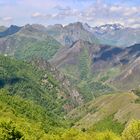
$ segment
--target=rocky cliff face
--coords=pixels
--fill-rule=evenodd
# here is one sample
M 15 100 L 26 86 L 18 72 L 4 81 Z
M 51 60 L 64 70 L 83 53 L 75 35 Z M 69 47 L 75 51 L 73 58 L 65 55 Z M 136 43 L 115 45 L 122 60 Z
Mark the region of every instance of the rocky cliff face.
M 65 75 L 60 72 L 54 67 L 50 65 L 50 63 L 45 60 L 41 59 L 36 60 L 38 59 L 35 60 L 31 63 L 33 63 L 39 67 L 41 69 L 45 71 L 46 70 L 50 72 L 56 80 L 57 81 L 62 84 L 58 84 L 60 85 L 60 89 L 64 92 L 60 94 L 62 95 L 57 95 L 60 96 L 60 98 L 64 98 L 66 102 L 64 105 L 64 107 L 67 111 L 73 109 L 75 107 L 84 103 L 84 100 L 82 96 L 71 84 Z M 44 79 L 45 81 L 45 76 Z

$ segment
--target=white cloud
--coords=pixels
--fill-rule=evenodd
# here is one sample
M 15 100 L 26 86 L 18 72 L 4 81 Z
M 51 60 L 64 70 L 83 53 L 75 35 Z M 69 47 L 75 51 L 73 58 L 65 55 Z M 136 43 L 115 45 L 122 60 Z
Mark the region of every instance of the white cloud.
M 62 11 L 70 10 L 72 9 L 68 6 L 65 7 L 58 5 L 54 7 L 56 9 Z
M 4 17 L 0 17 L 0 25 L 8 26 L 7 25 L 9 26 L 9 23 L 10 25 L 13 21 L 14 20 L 13 17 L 9 16 L 2 16 Z
M 38 12 L 34 13 L 32 16 L 32 17 L 37 18 L 49 19 L 54 20 L 62 20 L 66 19 L 73 18 L 77 21 L 78 20 L 84 22 L 88 22 L 94 26 L 101 24 L 112 23 L 118 23 L 122 24 L 126 26 L 135 26 L 140 23 L 139 22 L 140 15 L 139 10 L 140 12 L 140 6 L 130 6 L 121 4 L 108 5 L 104 3 L 100 0 L 97 1 L 97 2 L 81 10 L 79 7 L 79 9 L 75 9 L 67 6 L 66 7 L 60 6 L 58 5 L 54 7 L 55 11 L 51 14 L 42 14 Z
M 38 17 L 42 17 L 44 15 L 40 14 L 42 13 L 36 12 L 32 14 L 32 17 L 37 18 Z
M 135 23 L 139 24 L 140 19 L 140 15 L 139 10 L 140 12 L 140 7 L 132 6 L 132 7 L 124 5 L 107 5 L 103 3 L 97 3 L 93 5 L 90 5 L 92 6 L 86 8 L 86 9 L 82 11 L 81 17 L 80 17 L 82 21 L 85 20 L 85 21 L 89 21 L 92 25 L 96 25 L 110 23 L 118 23 L 122 24 L 126 26 L 131 26 L 131 27 L 136 24 Z
M 14 18 L 10 17 L 3 17 L 2 20 L 5 21 L 10 21 Z
M 81 12 L 77 9 L 72 9 L 69 7 L 68 7 L 57 6 L 53 8 L 56 9 L 55 12 L 56 10 L 58 11 L 51 14 L 43 14 L 39 12 L 37 12 L 33 13 L 31 17 L 35 18 L 50 19 L 55 19 L 60 20 L 58 19 L 63 20 L 70 17 L 78 17 L 80 13 Z

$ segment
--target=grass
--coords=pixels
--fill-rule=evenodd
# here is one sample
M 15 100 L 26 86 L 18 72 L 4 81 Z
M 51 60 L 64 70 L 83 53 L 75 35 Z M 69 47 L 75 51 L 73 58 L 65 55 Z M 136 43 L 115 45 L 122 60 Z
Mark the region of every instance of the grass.
M 108 130 L 109 130 L 117 134 L 121 134 L 124 129 L 124 124 L 122 124 L 118 122 L 115 120 L 113 120 L 113 116 L 114 115 L 110 116 L 102 120 L 97 123 L 92 127 L 88 130 L 92 130 L 102 132 Z

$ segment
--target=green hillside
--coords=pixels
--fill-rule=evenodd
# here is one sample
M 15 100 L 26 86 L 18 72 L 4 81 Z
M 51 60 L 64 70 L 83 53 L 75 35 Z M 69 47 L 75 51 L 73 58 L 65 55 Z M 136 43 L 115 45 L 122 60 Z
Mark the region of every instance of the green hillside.
M 37 60 L 30 63 L 15 60 L 8 57 L 0 56 L 0 139 L 3 140 L 70 140 L 120 140 L 121 138 L 124 140 L 131 140 L 131 138 L 137 138 L 137 135 L 139 135 L 139 121 L 133 121 L 128 127 L 124 128 L 126 123 L 131 121 L 133 119 L 140 119 L 140 115 L 139 114 L 140 110 L 139 97 L 139 90 L 137 90 L 133 93 L 125 93 L 105 95 L 98 98 L 73 110 L 69 114 L 66 110 L 65 105 L 73 106 L 74 102 L 72 97 L 69 95 L 68 88 L 64 89 L 64 87 L 60 81 L 58 71 L 56 70 L 51 71 L 52 67 L 47 63 L 45 61 Z M 63 83 L 66 87 L 64 80 Z M 66 96 L 68 98 L 63 98 Z M 135 131 L 132 130 L 135 128 Z
M 60 118 L 56 120 L 56 119 L 53 114 L 52 117 L 49 113 L 49 116 L 45 114 L 45 108 L 44 108 L 29 100 L 25 100 L 22 98 L 18 96 L 12 96 L 5 90 L 0 90 L 0 139 L 3 140 L 15 139 L 22 140 L 20 139 L 31 140 L 36 140 L 34 139 L 43 140 L 96 140 L 121 140 L 121 136 L 124 140 L 131 140 L 131 138 L 138 138 L 139 130 L 140 121 L 136 121 L 132 122 L 123 132 L 124 127 L 121 124 L 117 122 L 112 120 L 112 118 L 104 119 L 105 120 L 99 122 L 87 131 L 84 129 L 80 130 L 73 128 L 67 128 L 70 126 L 64 121 L 60 123 Z M 122 137 L 120 134 L 123 130 Z
M 39 104 L 48 108 L 52 113 L 53 109 L 55 113 L 60 113 L 60 110 L 63 114 L 68 108 L 72 108 L 82 102 L 79 94 L 76 90 L 76 89 L 72 87 L 66 77 L 64 76 L 54 68 L 46 61 L 42 59 L 35 60 L 34 58 L 31 63 L 27 63 L 22 61 L 16 61 L 18 60 L 7 58 L 9 57 L 0 56 L 0 87 L 5 89 L 9 91 L 11 95 L 18 95 L 22 97 L 23 98 L 32 100 L 39 103 Z
M 0 53 L 3 54 L 13 56 L 18 59 L 30 60 L 33 57 L 41 57 L 47 60 L 53 57 L 53 55 L 63 46 L 44 31 L 42 31 L 42 27 L 44 29 L 45 27 L 34 25 L 27 25 L 23 27 L 19 31 L 12 35 L 0 38 L 0 42 L 2 47 L 0 47 Z
M 43 136 L 46 132 L 54 130 L 58 127 L 60 128 L 64 128 L 69 126 L 67 122 L 63 119 L 63 114 L 65 114 L 65 111 L 63 107 L 64 102 L 62 99 L 58 99 L 58 95 L 56 93 L 62 92 L 62 91 L 59 86 L 59 82 L 54 79 L 50 73 L 46 71 L 42 71 L 33 66 L 22 61 L 18 61 L 7 57 L 0 56 L 0 112 L 0 119 L 2 123 L 6 122 L 11 124 L 3 124 L 5 125 L 9 125 L 5 127 L 11 127 L 12 123 L 16 123 L 17 129 L 18 129 L 23 132 L 23 135 L 27 135 L 27 139 L 31 138 L 32 139 L 38 139 Z M 48 78 L 46 79 L 47 83 L 46 86 L 43 82 L 43 78 L 45 74 Z M 7 128 L 5 129 L 9 129 L 11 128 Z
M 20 45 L 23 44 L 23 46 L 18 48 L 17 50 L 16 48 L 15 57 L 18 59 L 24 59 L 29 60 L 33 57 L 37 57 L 39 58 L 41 57 L 47 60 L 48 60 L 53 57 L 53 56 L 57 51 L 58 49 L 62 47 L 57 41 L 50 37 L 45 38 L 47 39 L 41 40 L 36 39 L 32 40 L 32 38 L 27 38 L 23 36 L 23 38 L 21 35 L 20 40 L 23 42 L 18 42 Z
M 113 75 L 114 75 L 115 71 L 111 70 L 105 73 L 106 72 L 98 73 L 100 72 L 93 73 L 94 69 L 93 64 L 94 64 L 93 59 L 93 55 L 97 53 L 99 51 L 100 47 L 105 47 L 103 46 L 98 45 L 94 44 L 89 43 L 91 42 L 80 40 L 79 40 L 73 44 L 70 48 L 66 47 L 61 49 L 54 55 L 53 59 L 51 59 L 50 63 L 55 66 L 67 76 L 73 85 L 75 85 L 79 91 L 83 96 L 86 101 L 88 101 L 100 95 L 107 94 L 113 91 L 114 91 L 114 87 L 109 85 L 109 84 L 104 83 Z
M 133 119 L 140 119 L 140 114 L 139 112 L 140 108 L 140 104 L 138 103 L 139 99 L 139 97 L 133 93 L 117 93 L 115 94 L 104 95 L 100 97 L 99 97 L 96 99 L 85 104 L 84 105 L 73 110 L 68 114 L 68 118 L 72 118 L 76 122 L 74 126 L 74 127 L 78 128 L 82 128 L 87 129 L 94 127 L 100 130 L 104 125 L 105 129 L 108 127 L 108 123 L 112 125 L 112 124 L 116 122 L 120 123 L 120 125 L 125 125 L 127 122 L 127 124 Z
M 35 28 L 30 26 L 25 28 L 24 28 L 19 32 L 13 35 L 0 39 L 3 47 L 4 43 L 6 48 L 0 47 L 1 53 L 12 56 L 11 58 L 6 56 L 0 56 L 0 140 L 18 139 L 33 140 L 112 140 L 126 140 L 139 139 L 138 134 L 139 136 L 140 114 L 140 94 L 139 90 L 134 90 L 131 92 L 119 92 L 119 90 L 124 89 L 126 84 L 129 89 L 139 85 L 139 59 L 131 63 L 128 68 L 126 64 L 121 70 L 119 66 L 113 66 L 108 63 L 104 64 L 110 67 L 98 72 L 94 69 L 103 64 L 100 60 L 93 68 L 93 55 L 100 48 L 96 44 L 92 44 L 82 40 L 75 42 L 71 48 L 62 47 L 58 42 L 44 32 L 40 32 Z M 60 72 L 48 62 L 45 60 L 50 60 L 54 55 L 55 61 L 49 61 L 53 64 L 55 63 L 58 68 L 62 71 Z M 113 86 L 119 87 L 117 89 L 118 93 L 114 93 L 115 88 Z M 110 83 L 110 79 L 115 83 Z M 129 82 L 131 77 L 132 84 Z M 66 76 L 61 73 L 62 72 L 67 75 Z M 131 121 L 134 119 L 138 121 Z M 14 56 L 17 60 L 13 58 Z

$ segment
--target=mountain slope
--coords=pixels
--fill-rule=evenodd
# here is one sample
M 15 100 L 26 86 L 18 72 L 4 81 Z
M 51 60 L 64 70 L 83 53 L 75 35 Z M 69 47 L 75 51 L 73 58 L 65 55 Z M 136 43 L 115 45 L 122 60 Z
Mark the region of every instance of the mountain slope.
M 69 77 L 70 81 L 77 86 L 80 91 L 84 96 L 85 99 L 87 100 L 91 99 L 90 100 L 95 96 L 104 93 L 109 92 L 113 90 L 113 88 L 108 85 L 101 82 L 96 81 L 92 68 L 93 64 L 93 56 L 102 48 L 106 47 L 107 46 L 98 45 L 89 43 L 89 42 L 81 40 L 74 42 L 70 47 L 60 49 L 53 58 L 50 62 L 53 65 L 58 68 Z
M 0 69 L 0 88 L 3 88 L 9 91 L 11 95 L 19 95 L 20 97 L 32 100 L 45 107 L 50 109 L 52 111 L 56 111 L 56 113 L 60 113 L 60 109 L 62 114 L 63 113 L 71 109 L 75 106 L 82 103 L 82 98 L 76 90 L 72 87 L 71 86 L 68 80 L 61 74 L 47 63 L 47 62 L 39 60 L 38 63 L 39 65 L 44 66 L 45 64 L 45 69 L 40 69 L 35 66 L 34 63 L 31 65 L 21 61 L 17 61 L 13 59 L 10 59 L 6 57 L 0 56 Z M 54 75 L 57 74 L 57 76 Z
M 132 89 L 136 87 L 140 86 L 140 74 L 139 76 L 140 68 L 140 58 L 137 58 L 137 59 L 122 71 L 122 73 L 113 79 L 112 78 L 111 84 L 112 84 L 121 89 L 123 89 L 127 90 Z
M 74 44 L 69 47 L 65 47 L 59 50 L 50 62 L 56 67 L 58 68 L 67 75 L 72 83 L 76 85 L 80 91 L 84 96 L 87 100 L 91 99 L 95 96 L 110 92 L 114 90 L 120 89 L 121 90 L 129 90 L 131 89 L 139 86 L 140 77 L 139 76 L 139 64 L 140 48 L 139 44 L 136 44 L 132 46 L 124 48 L 108 46 L 106 45 L 100 45 L 92 44 L 86 41 L 80 40 L 73 43 Z
M 57 95 L 61 97 L 58 98 L 61 98 L 65 100 L 67 100 L 68 104 L 67 102 L 64 106 L 64 109 L 68 110 L 68 111 L 72 109 L 76 106 L 80 105 L 84 103 L 84 100 L 82 96 L 77 90 L 70 82 L 66 76 L 60 72 L 54 67 L 50 65 L 50 63 L 43 59 L 35 59 L 31 62 L 40 69 L 44 71 L 46 71 L 46 70 L 53 75 L 53 78 L 60 83 L 59 86 L 59 87 L 64 93 L 61 94 L 63 95 Z M 45 78 L 44 81 L 45 83 Z
M 16 122 L 16 126 L 19 125 L 18 128 L 23 131 L 24 134 L 29 134 L 27 135 L 33 139 L 40 138 L 44 132 L 53 131 L 58 128 L 64 128 L 69 127 L 69 123 L 64 119 L 64 114 L 69 110 L 76 106 L 76 101 L 72 98 L 72 94 L 67 93 L 68 87 L 66 90 L 64 86 L 60 86 L 62 82 L 57 79 L 53 75 L 47 68 L 44 70 L 38 69 L 35 65 L 27 63 L 13 59 L 7 58 L 9 57 L 0 56 L 0 113 L 0 120 L 5 120 L 6 122 L 10 120 Z M 73 90 L 73 89 L 69 87 L 70 89 Z M 68 106 L 67 108 L 64 106 Z M 0 128 L 2 127 L 0 124 Z M 1 133 L 1 128 L 0 131 Z
M 66 110 L 70 111 L 73 107 L 77 106 L 75 104 L 77 96 L 78 92 L 76 92 L 76 96 L 72 98 L 73 90 L 68 81 L 65 77 L 58 72 L 55 68 L 51 67 L 49 63 L 44 60 L 40 59 L 36 59 L 28 63 L 9 58 L 9 57 L 0 56 L 0 117 L 0 138 L 3 139 L 3 137 L 8 139 L 12 137 L 13 139 L 17 138 L 23 138 L 28 140 L 41 139 L 53 139 L 51 140 L 57 139 L 64 140 L 68 138 L 72 138 L 77 139 L 81 139 L 81 137 L 87 140 L 91 139 L 92 135 L 95 135 L 95 132 L 90 133 L 86 132 L 82 132 L 82 131 L 71 128 L 72 123 L 63 115 L 66 115 Z M 67 109 L 65 105 L 70 106 Z
M 54 39 L 48 35 L 45 31 L 45 27 L 44 27 L 40 25 L 27 25 L 23 27 L 19 30 L 19 31 L 9 36 L 4 37 L 0 38 L 0 53 L 3 54 L 13 56 L 19 59 L 30 59 L 33 57 L 42 57 L 45 59 L 50 59 L 56 53 L 58 49 L 62 47 L 63 46 Z M 9 30 L 11 29 L 6 29 Z
M 136 103 L 136 101 L 139 97 L 133 93 L 121 93 L 117 94 L 114 94 L 106 95 L 99 97 L 96 99 L 82 106 L 75 109 L 68 114 L 68 117 L 75 120 L 76 122 L 74 126 L 75 127 L 80 128 L 84 128 L 86 129 L 92 127 L 96 124 L 96 125 L 102 121 L 102 124 L 104 119 L 109 117 L 112 116 L 113 116 L 112 121 L 116 121 L 121 123 L 122 124 L 128 123 L 129 122 L 133 119 L 140 119 L 140 112 L 139 114 L 140 108 L 140 104 L 138 103 Z
M 95 55 L 93 59 L 95 67 L 99 70 L 100 68 L 101 70 L 106 67 L 111 67 L 109 66 L 113 67 L 114 65 L 114 67 L 118 65 L 125 65 L 129 64 L 139 57 L 140 49 L 140 45 L 138 44 L 134 44 L 136 45 L 133 45 L 129 47 L 123 48 L 115 47 L 111 48 L 113 47 L 107 47 L 102 50 L 101 50 Z
M 102 72 L 103 70 L 106 71 L 109 69 L 113 69 L 112 68 L 117 70 L 118 68 L 118 72 L 114 76 L 113 78 L 112 76 L 107 78 L 107 76 L 106 75 L 106 80 L 109 84 L 113 84 L 116 87 L 120 89 L 122 89 L 129 90 L 139 86 L 140 81 L 139 72 L 140 71 L 139 66 L 140 46 L 139 44 L 135 44 L 135 45 L 125 48 L 108 48 L 103 51 L 99 52 L 94 58 L 94 64 L 93 66 L 94 70 L 99 72 L 100 71 Z

